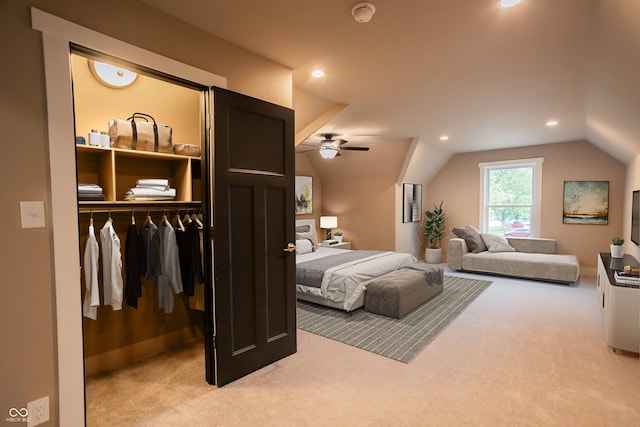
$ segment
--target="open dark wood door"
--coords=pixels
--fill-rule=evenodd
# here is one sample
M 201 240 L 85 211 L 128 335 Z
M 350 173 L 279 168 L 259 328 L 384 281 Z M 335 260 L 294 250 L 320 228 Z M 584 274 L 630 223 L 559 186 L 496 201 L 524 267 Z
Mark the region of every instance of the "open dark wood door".
M 212 182 L 213 220 L 212 229 L 214 256 L 214 319 L 216 383 L 221 386 L 296 352 L 295 252 L 287 252 L 288 243 L 295 243 L 294 182 L 295 176 L 294 153 L 294 112 L 289 109 L 222 89 L 214 88 L 214 116 L 213 165 Z

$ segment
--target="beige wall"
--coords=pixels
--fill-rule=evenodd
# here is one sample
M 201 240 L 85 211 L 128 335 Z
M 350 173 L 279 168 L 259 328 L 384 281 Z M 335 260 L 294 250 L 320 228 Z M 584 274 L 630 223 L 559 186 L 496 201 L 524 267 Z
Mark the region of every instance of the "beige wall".
M 314 168 L 322 181 L 322 202 L 318 215 L 338 215 L 338 229 L 344 232 L 343 240 L 351 242 L 354 249 L 396 250 L 396 221 L 402 219 L 397 217 L 396 194 L 396 184 L 410 146 L 410 140 L 390 140 L 389 141 L 367 144 L 371 150 L 367 152 L 344 151 L 341 156 L 330 160 L 324 159 L 314 150 L 303 154 Z M 357 140 L 349 144 L 358 147 Z
M 227 88 L 288 107 L 292 105 L 292 79 L 290 70 L 167 16 L 135 1 L 115 0 L 108 3 L 78 0 L 5 0 L 0 3 L 0 50 L 5 58 L 1 70 L 0 122 L 3 130 L 3 154 L 0 158 L 0 220 L 3 225 L 3 246 L 0 258 L 0 311 L 2 354 L 0 366 L 0 412 L 6 414 L 10 407 L 23 407 L 29 401 L 48 395 L 50 399 L 52 425 L 57 425 L 57 395 L 55 318 L 52 239 L 51 225 L 48 220 L 44 229 L 23 230 L 20 226 L 19 204 L 20 200 L 43 200 L 47 210 L 50 203 L 48 160 L 47 120 L 41 34 L 31 29 L 30 6 L 34 6 L 63 18 L 119 39 L 228 78 Z M 77 316 L 81 316 L 79 294 Z
M 625 178 L 625 165 L 586 141 L 572 142 L 542 145 L 510 149 L 468 153 L 454 155 L 441 171 L 428 184 L 425 206 L 432 206 L 442 200 L 447 217 L 447 232 L 443 247 L 446 254 L 447 239 L 452 237 L 451 228 L 471 224 L 477 227 L 479 222 L 479 162 L 484 162 L 539 157 L 544 157 L 543 169 L 541 237 L 556 238 L 560 253 L 571 253 L 577 255 L 582 268 L 592 269 L 596 267 L 597 252 L 608 251 L 611 238 L 623 233 L 623 213 Z M 609 225 L 582 225 L 562 223 L 563 194 L 563 185 L 565 180 L 595 180 L 610 181 L 609 204 Z
M 313 214 L 296 215 L 296 220 L 301 219 L 315 219 L 316 223 L 316 228 L 319 228 L 319 217 L 321 216 L 322 208 L 322 197 L 323 191 L 322 180 L 315 168 L 309 160 L 307 153 L 297 153 L 295 156 L 296 166 L 295 164 L 296 176 L 312 176 L 313 206 Z

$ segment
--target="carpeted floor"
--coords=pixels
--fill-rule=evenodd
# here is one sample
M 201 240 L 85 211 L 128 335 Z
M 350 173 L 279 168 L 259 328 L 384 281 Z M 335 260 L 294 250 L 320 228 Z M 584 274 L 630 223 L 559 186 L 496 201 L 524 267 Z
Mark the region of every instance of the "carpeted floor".
M 483 291 L 490 285 L 490 281 L 445 276 L 443 292 L 434 297 L 409 313 L 400 320 L 368 312 L 361 308 L 350 314 L 338 310 L 298 300 L 297 324 L 300 329 L 402 362 L 409 363 L 474 300 Z

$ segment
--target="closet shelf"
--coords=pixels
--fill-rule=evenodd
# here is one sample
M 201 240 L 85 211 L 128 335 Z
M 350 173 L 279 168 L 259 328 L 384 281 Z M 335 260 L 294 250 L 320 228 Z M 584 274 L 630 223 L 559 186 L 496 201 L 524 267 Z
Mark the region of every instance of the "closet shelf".
M 82 201 L 79 206 L 93 205 L 98 206 L 119 206 L 122 202 L 126 205 L 147 205 L 151 206 L 164 205 L 171 205 L 183 203 L 193 203 L 195 198 L 200 200 L 202 187 L 201 172 L 202 163 L 200 157 L 196 157 L 105 147 L 90 146 L 80 144 L 76 146 L 77 160 L 77 178 L 79 183 L 99 185 L 103 190 L 106 202 Z M 175 188 L 175 199 L 171 201 L 129 201 L 125 202 L 125 197 L 129 189 L 136 187 L 138 179 L 167 179 L 171 188 Z
M 170 160 L 178 160 L 183 159 L 200 160 L 200 157 L 179 155 L 178 154 L 164 153 L 158 153 L 154 152 L 107 147 L 92 146 L 83 144 L 77 144 L 76 148 L 78 152 L 93 153 L 99 154 L 102 153 L 108 153 L 112 152 L 118 156 L 137 157 L 141 157 Z

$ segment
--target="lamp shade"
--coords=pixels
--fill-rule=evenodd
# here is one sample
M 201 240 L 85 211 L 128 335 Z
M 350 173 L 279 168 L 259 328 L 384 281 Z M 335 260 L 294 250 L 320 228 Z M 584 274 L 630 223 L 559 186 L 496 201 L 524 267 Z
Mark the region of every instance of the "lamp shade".
M 320 228 L 326 229 L 330 229 L 335 228 L 338 226 L 337 220 L 337 216 L 321 216 L 320 219 Z

